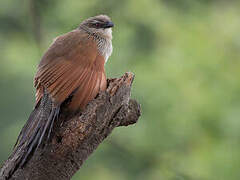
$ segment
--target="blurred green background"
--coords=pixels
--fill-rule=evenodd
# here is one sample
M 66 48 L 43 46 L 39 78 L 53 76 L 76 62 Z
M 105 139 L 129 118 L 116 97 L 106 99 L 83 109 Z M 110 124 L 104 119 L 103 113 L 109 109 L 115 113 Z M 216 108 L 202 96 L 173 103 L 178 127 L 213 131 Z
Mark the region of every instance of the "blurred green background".
M 115 24 L 113 31 L 113 41 L 114 51 L 106 65 L 107 77 L 118 77 L 127 71 L 133 71 L 136 76 L 133 86 L 132 96 L 142 104 L 142 115 L 138 123 L 134 126 L 115 129 L 110 137 L 106 139 L 86 162 L 80 171 L 74 176 L 73 180 L 83 179 L 88 180 L 94 179 L 103 180 L 198 180 L 240 180 L 240 34 L 240 1 L 228 0 L 123 0 L 116 1 L 106 0 L 90 0 L 86 1 L 68 0 L 0 0 L 0 143 L 0 163 L 7 159 L 16 140 L 17 136 L 28 117 L 33 107 L 34 99 L 33 77 L 41 57 L 56 36 L 63 34 L 77 27 L 83 19 L 99 14 L 105 14 L 110 15 Z

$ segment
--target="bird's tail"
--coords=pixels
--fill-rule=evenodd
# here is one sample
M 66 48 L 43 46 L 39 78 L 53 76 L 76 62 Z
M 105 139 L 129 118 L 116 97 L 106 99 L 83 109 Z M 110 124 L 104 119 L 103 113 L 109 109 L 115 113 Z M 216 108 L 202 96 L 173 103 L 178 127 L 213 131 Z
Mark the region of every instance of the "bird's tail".
M 53 127 L 55 121 L 58 117 L 60 109 L 60 106 L 54 106 L 49 95 L 45 93 L 41 100 L 36 106 L 34 110 L 32 112 L 28 120 L 22 129 L 19 135 L 16 143 L 14 147 L 14 150 L 8 161 L 11 161 L 11 168 L 9 168 L 5 169 L 9 172 L 0 172 L 0 174 L 5 174 L 5 176 L 11 176 L 17 168 L 22 167 L 24 166 L 26 162 L 30 159 L 33 154 L 40 146 L 44 146 L 45 142 L 49 141 Z

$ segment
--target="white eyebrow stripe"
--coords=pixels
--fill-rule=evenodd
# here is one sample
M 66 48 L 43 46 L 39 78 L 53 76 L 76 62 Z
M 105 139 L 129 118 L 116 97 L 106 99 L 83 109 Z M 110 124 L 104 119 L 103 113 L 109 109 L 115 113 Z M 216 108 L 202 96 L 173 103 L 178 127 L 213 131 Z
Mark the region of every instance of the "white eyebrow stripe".
M 92 23 L 104 23 L 102 21 L 94 20 L 93 19 Z

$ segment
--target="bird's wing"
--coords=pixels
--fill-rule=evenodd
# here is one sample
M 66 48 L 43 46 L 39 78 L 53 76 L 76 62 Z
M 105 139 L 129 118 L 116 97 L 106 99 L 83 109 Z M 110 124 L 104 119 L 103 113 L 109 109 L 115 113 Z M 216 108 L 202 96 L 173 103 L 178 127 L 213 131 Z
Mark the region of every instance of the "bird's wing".
M 39 65 L 38 70 L 35 77 L 36 97 L 36 103 L 40 100 L 43 94 L 43 89 L 46 88 L 52 99 L 55 104 L 60 104 L 70 96 L 74 91 L 78 91 L 80 93 L 85 97 L 92 93 L 88 91 L 94 91 L 95 87 L 98 83 L 99 76 L 97 76 L 98 72 L 98 69 L 94 68 L 95 61 L 100 58 L 98 53 L 97 46 L 94 40 L 92 39 L 85 33 L 76 30 L 59 37 L 55 41 L 50 47 L 43 57 Z M 80 100 L 80 101 L 84 101 L 84 98 Z
M 106 89 L 107 83 L 104 68 L 104 63 L 105 61 L 103 57 L 101 56 L 97 56 L 97 57 L 94 64 L 92 66 L 92 70 L 87 72 L 86 75 L 85 79 L 79 84 L 79 86 L 72 99 L 72 101 L 69 105 L 69 109 L 75 109 L 79 107 L 82 108 L 84 108 L 89 101 L 93 99 L 97 95 L 99 91 L 103 91 Z

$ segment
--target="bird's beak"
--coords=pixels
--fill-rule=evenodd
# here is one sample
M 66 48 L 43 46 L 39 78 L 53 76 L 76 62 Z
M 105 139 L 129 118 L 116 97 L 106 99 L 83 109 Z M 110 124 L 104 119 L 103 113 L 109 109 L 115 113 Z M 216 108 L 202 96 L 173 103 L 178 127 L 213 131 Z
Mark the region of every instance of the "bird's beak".
M 113 22 L 110 21 L 108 22 L 105 24 L 104 23 L 104 28 L 109 28 L 114 27 L 114 26 Z

